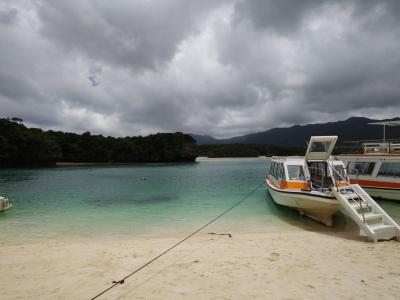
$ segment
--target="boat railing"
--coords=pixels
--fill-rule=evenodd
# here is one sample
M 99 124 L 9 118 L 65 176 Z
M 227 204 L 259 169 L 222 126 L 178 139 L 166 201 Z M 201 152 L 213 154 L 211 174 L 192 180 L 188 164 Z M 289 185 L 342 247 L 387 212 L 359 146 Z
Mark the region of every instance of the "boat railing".
M 383 143 L 373 143 L 369 142 L 371 143 L 364 143 L 362 144 L 363 148 L 365 154 L 373 154 L 380 153 L 391 154 L 400 153 L 400 143 L 385 142 Z
M 350 181 L 337 171 L 332 165 L 328 164 L 327 164 L 331 170 L 332 171 L 343 181 L 347 183 L 352 192 L 356 194 L 359 201 L 353 198 L 349 198 L 350 201 L 352 201 L 358 205 L 361 211 L 363 222 L 366 223 L 365 216 L 365 214 L 362 203 L 364 203 L 366 208 L 371 209 L 370 205 L 366 202 L 356 190 L 352 189 L 350 185 Z M 342 187 L 338 181 L 332 175 L 332 179 L 335 185 L 337 192 L 339 192 Z
M 342 154 L 400 154 L 400 139 L 394 139 L 392 140 L 371 140 L 349 141 L 343 141 L 340 146 L 337 147 L 338 152 Z

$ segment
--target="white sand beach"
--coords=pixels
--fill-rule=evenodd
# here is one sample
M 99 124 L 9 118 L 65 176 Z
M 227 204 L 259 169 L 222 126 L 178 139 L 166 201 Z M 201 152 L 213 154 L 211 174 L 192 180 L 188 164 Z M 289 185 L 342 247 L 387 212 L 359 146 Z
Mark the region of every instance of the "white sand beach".
M 195 236 L 155 262 L 97 299 L 398 299 L 400 292 L 400 243 L 396 241 L 369 243 L 354 235 L 345 236 L 341 234 L 312 232 L 297 228 L 289 231 L 232 232 L 232 237 L 207 234 L 207 230 Z M 113 280 L 119 280 L 178 241 L 180 236 L 170 237 L 149 237 L 109 240 L 45 240 L 23 245 L 22 241 L 9 246 L 3 241 L 0 247 L 0 261 L 1 277 L 0 281 L 1 299 L 89 299 L 110 285 Z

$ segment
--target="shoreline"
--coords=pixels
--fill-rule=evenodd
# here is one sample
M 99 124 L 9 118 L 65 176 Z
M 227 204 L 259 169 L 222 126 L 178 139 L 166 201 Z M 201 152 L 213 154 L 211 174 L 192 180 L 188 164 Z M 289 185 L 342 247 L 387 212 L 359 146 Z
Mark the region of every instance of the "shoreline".
M 248 157 L 212 157 L 198 156 L 195 161 L 197 162 L 214 161 L 241 161 L 260 160 L 268 160 L 271 158 L 266 156 Z

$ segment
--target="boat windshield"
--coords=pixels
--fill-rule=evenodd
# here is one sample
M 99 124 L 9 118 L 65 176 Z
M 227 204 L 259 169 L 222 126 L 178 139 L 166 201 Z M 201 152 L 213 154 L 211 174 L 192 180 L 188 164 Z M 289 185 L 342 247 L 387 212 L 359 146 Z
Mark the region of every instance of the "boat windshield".
M 298 180 L 305 181 L 304 171 L 302 166 L 298 165 L 288 165 L 287 167 L 289 178 L 289 180 Z
M 308 167 L 310 174 L 310 179 L 312 183 L 313 187 L 318 189 L 321 188 L 323 189 L 332 187 L 333 185 L 332 179 L 328 173 L 328 167 L 326 162 L 309 162 Z

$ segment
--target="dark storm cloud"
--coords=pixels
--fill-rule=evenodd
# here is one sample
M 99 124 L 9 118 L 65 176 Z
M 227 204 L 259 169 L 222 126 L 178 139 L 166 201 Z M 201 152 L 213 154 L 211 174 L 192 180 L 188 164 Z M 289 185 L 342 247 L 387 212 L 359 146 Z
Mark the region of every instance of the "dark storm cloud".
M 0 23 L 7 25 L 10 25 L 17 21 L 18 11 L 17 9 L 10 7 L 6 7 L 4 8 L 0 8 Z
M 322 7 L 326 6 L 339 5 L 345 10 L 345 6 L 351 5 L 353 9 L 352 13 L 355 18 L 363 18 L 372 11 L 382 9 L 386 11 L 385 18 L 375 19 L 382 24 L 388 21 L 400 21 L 398 17 L 400 10 L 400 1 L 396 0 L 385 0 L 381 1 L 375 0 L 338 0 L 334 1 L 328 0 L 303 0 L 299 1 L 293 0 L 282 0 L 278 1 L 270 0 L 252 0 L 250 1 L 239 1 L 235 6 L 235 14 L 234 21 L 237 22 L 247 21 L 251 23 L 258 29 L 269 29 L 273 32 L 280 34 L 294 33 L 303 26 L 312 13 L 316 14 L 320 12 Z
M 209 10 L 210 6 L 216 5 L 219 1 L 176 0 L 170 1 L 131 1 L 127 0 L 119 1 L 118 5 L 112 1 L 42 1 L 38 6 L 38 11 L 42 24 L 41 33 L 46 37 L 62 45 L 67 49 L 108 63 L 135 68 L 155 68 L 171 58 L 175 54 L 176 48 L 182 40 L 196 29 L 196 24 Z
M 0 37 L 3 42 L 0 48 L 0 111 L 3 116 L 19 116 L 29 125 L 57 129 L 118 135 L 146 134 L 158 131 L 184 131 L 225 137 L 265 130 L 271 127 L 341 119 L 356 115 L 375 117 L 392 117 L 400 114 L 400 1 L 346 0 L 329 1 L 325 0 L 282 1 L 262 0 L 226 0 L 214 1 L 180 0 L 160 1 L 140 0 L 34 1 L 22 0 L 17 2 L 5 0 L 0 4 Z
M 311 10 L 325 2 L 320 0 L 303 0 L 299 1 L 287 0 L 281 0 L 277 1 L 271 0 L 254 0 L 250 1 L 240 1 L 235 7 L 235 21 L 240 22 L 246 20 L 252 23 L 257 28 L 267 28 L 274 32 L 283 33 L 296 32 L 301 22 L 303 22 L 305 17 Z
M 222 34 L 223 43 L 220 47 L 220 59 L 225 63 L 239 66 L 249 82 L 254 82 L 270 91 L 270 97 L 265 100 L 274 113 L 270 118 L 277 122 L 290 124 L 311 122 L 316 120 L 323 121 L 328 114 L 330 119 L 343 118 L 367 109 L 378 111 L 387 107 L 394 107 L 393 115 L 399 114 L 400 56 L 398 51 L 400 36 L 399 20 L 400 6 L 398 1 L 243 1 L 235 6 L 232 26 Z M 283 105 L 285 101 L 278 99 L 282 93 L 288 93 L 284 97 L 289 104 Z M 237 41 L 237 34 L 244 40 Z M 265 53 L 257 52 L 261 48 Z

